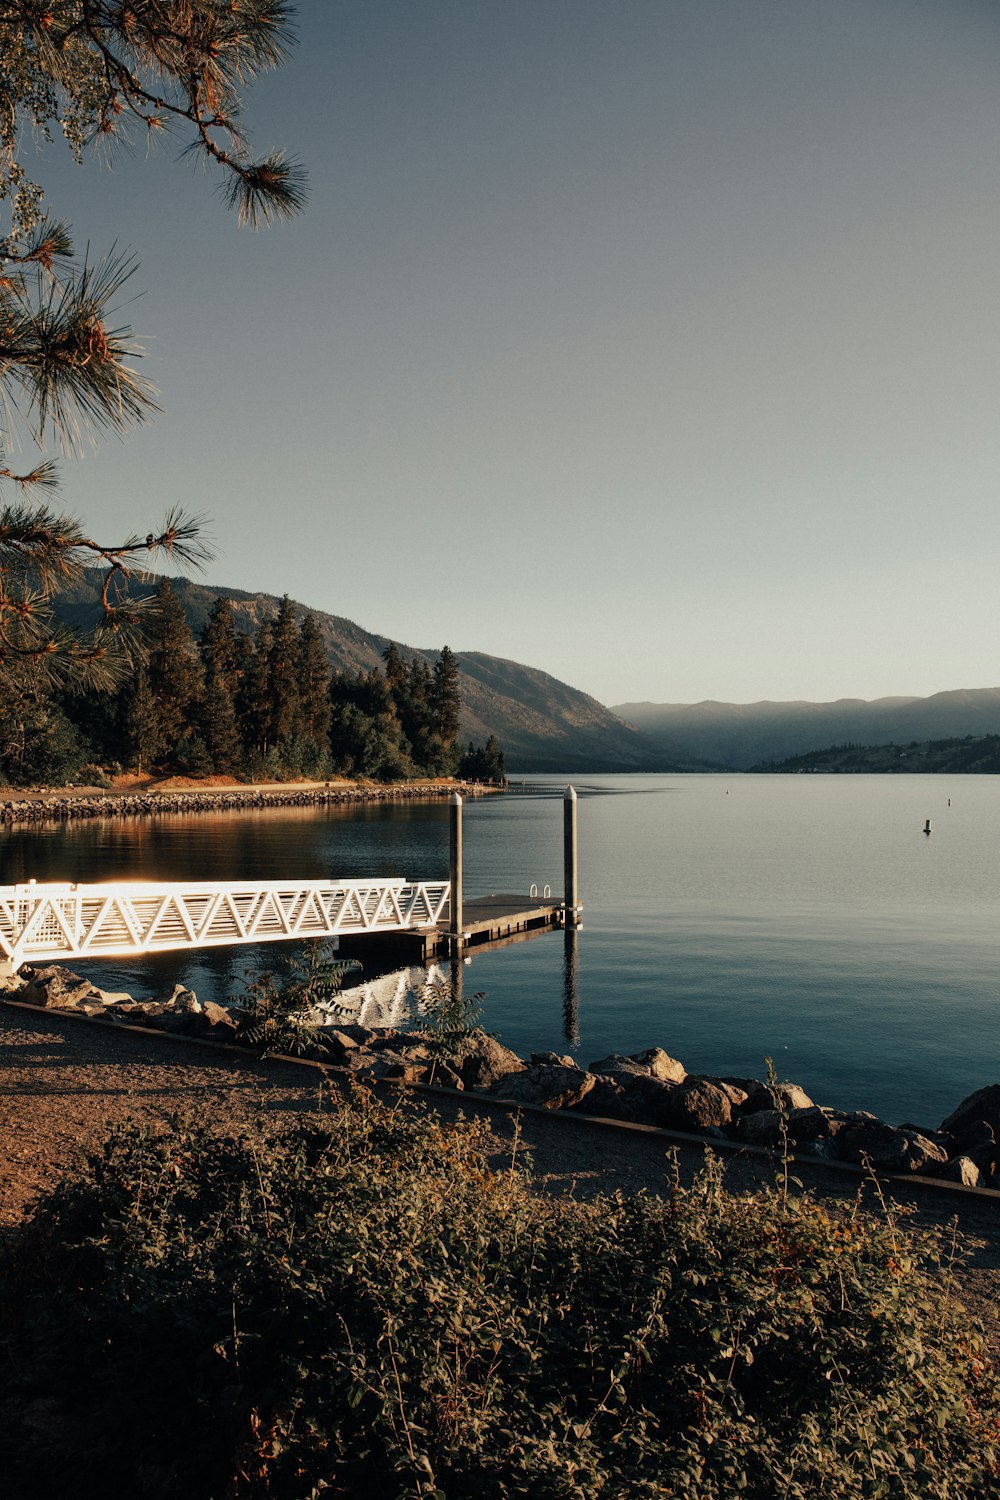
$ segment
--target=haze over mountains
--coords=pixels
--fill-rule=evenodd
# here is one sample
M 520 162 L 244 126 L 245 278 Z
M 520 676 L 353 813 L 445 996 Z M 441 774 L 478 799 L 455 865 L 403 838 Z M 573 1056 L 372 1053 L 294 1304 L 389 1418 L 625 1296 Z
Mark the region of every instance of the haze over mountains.
M 666 704 L 622 703 L 612 709 L 540 669 L 456 646 L 449 641 L 459 663 L 463 738 L 481 743 L 493 733 L 504 749 L 509 772 L 734 771 L 847 742 L 866 746 L 1000 733 L 1000 687 L 941 692 L 927 698 L 899 696 L 874 700 L 844 699 L 831 703 L 789 702 Z M 382 652 L 390 640 L 347 619 L 299 605 L 317 619 L 334 669 L 354 674 L 382 665 Z M 171 580 L 196 634 L 200 631 L 217 596 L 231 598 L 237 627 L 250 633 L 278 607 L 278 597 L 178 579 Z M 72 624 L 85 626 L 95 615 L 102 574 L 91 569 L 82 583 L 58 599 L 58 612 Z M 433 661 L 444 642 L 420 649 L 397 642 L 405 657 L 424 655 Z M 136 584 L 136 593 L 153 593 L 156 583 Z
M 1000 688 L 950 690 L 924 698 L 899 696 L 874 700 L 844 699 L 825 704 L 804 701 L 733 704 L 708 701 L 692 705 L 678 704 L 631 703 L 617 705 L 613 711 L 637 726 L 665 764 L 683 758 L 725 769 L 747 769 L 757 764 L 849 742 L 870 745 L 943 739 L 956 736 L 996 734 L 1000 729 Z

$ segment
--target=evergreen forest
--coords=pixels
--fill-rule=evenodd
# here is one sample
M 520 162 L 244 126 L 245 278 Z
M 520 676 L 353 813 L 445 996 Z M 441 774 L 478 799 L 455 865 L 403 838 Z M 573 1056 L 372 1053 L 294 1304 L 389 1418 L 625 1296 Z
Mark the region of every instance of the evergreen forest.
M 407 661 L 392 643 L 383 652 L 384 667 L 355 676 L 332 672 L 315 617 L 300 613 L 286 596 L 251 635 L 236 628 L 230 600 L 218 598 L 197 640 L 168 578 L 159 584 L 143 651 L 117 688 L 106 692 L 52 681 L 50 676 L 26 663 L 18 690 L 0 703 L 0 779 L 15 787 L 83 780 L 97 783 L 121 773 L 232 777 L 241 780 L 321 779 L 337 775 L 384 781 L 460 774 L 475 780 L 503 780 L 503 757 L 495 741 L 461 750 L 458 743 L 460 703 L 457 660 L 446 645 L 433 664 L 421 655 Z

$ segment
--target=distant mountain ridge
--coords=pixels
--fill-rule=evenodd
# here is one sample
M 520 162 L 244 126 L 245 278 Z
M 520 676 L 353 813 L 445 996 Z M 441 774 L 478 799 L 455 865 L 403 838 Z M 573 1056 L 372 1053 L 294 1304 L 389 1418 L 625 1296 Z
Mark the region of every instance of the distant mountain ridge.
M 693 704 L 624 703 L 611 708 L 540 669 L 486 654 L 453 647 L 460 669 L 463 738 L 481 743 L 493 733 L 505 750 L 507 768 L 514 772 L 735 771 L 848 743 L 867 746 L 1000 734 L 1000 687 L 947 691 L 927 697 L 901 696 L 873 700 L 843 699 L 828 704 L 803 701 L 738 704 L 710 701 Z M 334 670 L 355 674 L 382 665 L 382 652 L 391 638 L 367 630 L 351 620 L 297 603 L 295 607 L 316 617 Z M 172 578 L 196 635 L 201 630 L 217 597 L 232 599 L 237 628 L 250 633 L 279 606 L 278 596 Z M 84 627 L 95 618 L 102 574 L 90 569 L 82 582 L 60 596 L 57 610 L 69 623 Z M 441 647 L 419 648 L 396 642 L 404 656 L 435 659 Z M 136 593 L 152 593 L 156 584 L 136 584 Z
M 888 697 L 875 700 L 845 699 L 823 704 L 803 701 L 733 704 L 708 701 L 696 704 L 629 703 L 616 705 L 613 711 L 636 725 L 665 760 L 684 757 L 709 763 L 719 769 L 744 770 L 765 761 L 776 761 L 849 742 L 869 746 L 1000 733 L 1000 687 L 946 691 L 927 697 Z
M 599 772 L 664 769 L 661 755 L 647 744 L 644 736 L 590 696 L 536 668 L 473 651 L 453 649 L 459 666 L 462 703 L 461 738 L 482 743 L 493 733 L 504 750 L 507 771 Z M 295 602 L 296 608 L 315 617 L 334 670 L 354 675 L 383 665 L 382 652 L 391 638 L 368 631 L 351 620 Z M 249 634 L 277 609 L 279 597 L 174 578 L 170 580 L 195 633 L 199 634 L 217 597 L 232 599 L 235 627 Z M 58 613 L 69 623 L 84 629 L 93 621 L 99 600 L 102 573 L 89 569 L 81 583 L 63 592 L 57 602 Z M 434 661 L 441 647 L 419 648 L 396 642 L 406 659 L 422 656 Z M 157 582 L 136 583 L 132 591 L 140 596 L 154 592 Z

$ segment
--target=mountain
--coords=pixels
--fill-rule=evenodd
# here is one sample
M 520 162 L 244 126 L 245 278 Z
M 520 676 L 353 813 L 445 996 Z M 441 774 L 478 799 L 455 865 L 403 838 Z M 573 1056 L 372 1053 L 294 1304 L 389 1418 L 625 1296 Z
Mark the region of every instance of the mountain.
M 879 773 L 1000 774 L 1000 735 L 975 737 L 970 735 L 961 738 L 876 746 L 843 745 L 759 765 L 753 769 L 758 772 L 786 774 L 823 773 L 838 774 Z
M 951 690 L 926 697 L 890 697 L 874 700 L 844 699 L 829 703 L 799 701 L 734 704 L 709 701 L 691 705 L 679 704 L 629 703 L 615 706 L 613 712 L 636 725 L 664 761 L 700 760 L 720 769 L 747 769 L 762 762 L 773 762 L 846 742 L 870 746 L 1000 733 L 1000 688 Z
M 453 649 L 459 666 L 462 703 L 461 740 L 482 743 L 493 733 L 504 750 L 507 771 L 599 772 L 682 768 L 683 762 L 665 764 L 660 750 L 650 747 L 643 735 L 594 699 L 541 670 L 474 651 Z M 184 577 L 170 580 L 196 635 L 200 632 L 216 599 L 222 595 L 232 600 L 235 626 L 249 634 L 278 607 L 278 596 L 192 582 Z M 350 620 L 296 603 L 296 607 L 315 616 L 334 670 L 354 674 L 382 666 L 382 653 L 390 638 L 370 632 Z M 56 607 L 63 620 L 84 629 L 95 619 L 103 574 L 88 569 L 84 579 L 59 595 Z M 440 648 L 418 648 L 395 642 L 406 659 L 423 656 L 434 662 Z M 154 592 L 156 584 L 136 582 L 132 591 L 139 596 Z

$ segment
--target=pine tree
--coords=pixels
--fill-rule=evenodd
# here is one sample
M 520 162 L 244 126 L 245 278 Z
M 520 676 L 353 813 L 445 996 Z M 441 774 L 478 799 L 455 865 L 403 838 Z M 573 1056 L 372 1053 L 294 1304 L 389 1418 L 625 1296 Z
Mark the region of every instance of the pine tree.
M 270 662 L 272 649 L 272 629 L 270 619 L 263 618 L 253 639 L 247 638 L 241 643 L 242 667 L 237 703 L 237 711 L 245 757 L 259 768 L 271 748 Z
M 295 609 L 286 593 L 281 600 L 271 626 L 271 644 L 268 659 L 268 675 L 270 706 L 269 742 L 281 753 L 287 756 L 290 746 L 302 736 L 303 719 L 299 680 L 300 633 Z
M 429 700 L 436 718 L 437 732 L 443 744 L 453 753 L 459 730 L 461 703 L 458 663 L 450 648 L 445 644 L 433 669 L 433 679 Z
M 165 578 L 156 590 L 157 611 L 153 621 L 147 664 L 151 691 L 156 705 L 162 754 L 166 762 L 186 770 L 190 757 L 186 746 L 196 731 L 202 684 L 201 666 L 186 614 L 169 580 Z
M 203 688 L 198 721 L 211 769 L 226 776 L 239 773 L 242 757 L 242 746 L 236 710 L 236 698 L 239 682 L 236 635 L 233 624 L 231 600 L 220 596 L 214 603 L 201 635 L 200 652 L 203 674 Z
M 188 148 L 222 171 L 228 203 L 251 225 L 293 214 L 304 204 L 304 180 L 298 167 L 278 153 L 254 160 L 239 120 L 241 90 L 256 74 L 280 64 L 291 38 L 286 0 L 157 0 L 137 6 L 101 0 L 11 0 L 0 7 L 0 203 L 10 211 L 5 234 L 0 227 L 0 385 L 7 427 L 13 414 L 39 446 L 53 436 L 64 449 L 78 448 L 82 436 L 125 432 L 157 409 L 152 388 L 133 366 L 141 351 L 113 311 L 119 293 L 136 268 L 129 258 L 113 254 L 98 262 L 76 261 L 68 225 L 46 217 L 41 187 L 26 174 L 39 142 L 61 133 L 79 163 L 93 140 L 108 146 L 135 126 L 153 136 L 176 127 L 187 136 Z M 56 482 L 55 466 L 46 458 L 17 473 L 6 462 L 14 433 L 0 433 L 0 478 L 41 497 L 36 505 L 20 501 L 0 506 L 0 691 L 17 693 L 27 666 L 37 669 L 39 686 L 111 688 L 133 670 L 142 648 L 143 610 L 127 593 L 130 575 L 159 550 L 195 565 L 208 554 L 198 540 L 198 522 L 175 510 L 156 531 L 112 545 L 91 538 L 77 520 L 52 508 L 44 497 Z M 53 593 L 90 563 L 107 567 L 106 586 L 92 627 L 74 632 L 56 621 L 50 605 Z
M 331 707 L 329 690 L 330 680 L 330 665 L 317 621 L 312 614 L 306 614 L 301 622 L 299 646 L 298 679 L 303 732 L 308 744 L 315 747 L 317 757 L 315 774 L 320 774 L 324 761 L 329 755 L 330 721 Z
M 162 744 L 161 723 L 157 704 L 146 667 L 140 664 L 124 698 L 124 740 L 128 756 L 128 762 L 140 776 L 148 773 L 159 757 Z

